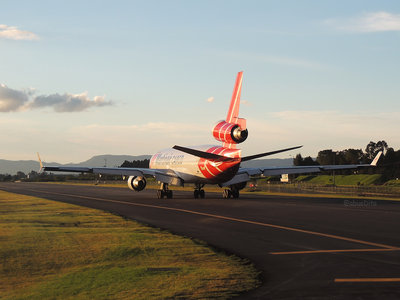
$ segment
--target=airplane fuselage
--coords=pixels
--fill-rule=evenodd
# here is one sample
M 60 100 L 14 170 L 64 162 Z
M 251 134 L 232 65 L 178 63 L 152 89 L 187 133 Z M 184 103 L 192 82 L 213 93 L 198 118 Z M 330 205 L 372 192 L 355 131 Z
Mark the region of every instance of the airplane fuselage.
M 172 149 L 165 149 L 158 152 L 150 158 L 150 169 L 160 169 L 173 170 L 179 177 L 183 179 L 185 183 L 193 183 L 204 184 L 209 183 L 216 184 L 228 181 L 234 177 L 239 169 L 241 153 L 241 150 L 237 149 L 231 149 L 219 146 L 204 145 L 191 147 L 193 149 L 201 151 L 220 155 L 232 158 L 238 158 L 234 161 L 214 161 L 188 154 L 178 150 Z

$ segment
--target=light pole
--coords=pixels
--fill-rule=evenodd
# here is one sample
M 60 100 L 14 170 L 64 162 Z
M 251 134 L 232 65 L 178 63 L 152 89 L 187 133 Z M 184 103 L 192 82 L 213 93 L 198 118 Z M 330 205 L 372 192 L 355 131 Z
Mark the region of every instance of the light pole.
M 333 151 L 333 165 L 335 165 L 336 161 L 336 159 L 337 151 Z M 336 186 L 335 179 L 335 170 L 333 170 L 333 184 L 334 188 Z

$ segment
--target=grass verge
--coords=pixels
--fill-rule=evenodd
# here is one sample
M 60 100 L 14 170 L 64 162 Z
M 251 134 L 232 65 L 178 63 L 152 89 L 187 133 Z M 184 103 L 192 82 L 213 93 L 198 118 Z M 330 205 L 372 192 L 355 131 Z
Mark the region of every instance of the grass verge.
M 310 193 L 280 192 L 258 191 L 246 190 L 242 193 L 260 195 L 272 195 L 289 197 L 310 198 L 323 198 L 346 199 L 356 199 L 369 200 L 396 201 L 400 201 L 400 198 L 396 198 L 380 196 L 368 196 L 348 195 L 336 193 L 317 193 L 319 192 Z
M 399 187 L 400 187 L 400 180 L 398 179 L 396 179 L 394 180 L 387 181 L 384 185 L 386 186 Z
M 377 184 L 381 183 L 382 174 L 375 174 L 371 175 L 367 174 L 354 174 L 352 175 L 336 175 L 334 180 L 336 185 L 341 186 L 358 186 L 360 185 L 365 186 Z M 315 184 L 320 184 L 327 185 L 333 183 L 333 175 L 301 175 L 296 178 L 296 181 L 302 181 Z
M 261 184 L 257 190 L 247 187 L 239 192 L 242 194 L 273 195 L 282 196 L 303 197 L 324 198 L 347 198 L 362 199 L 381 200 L 400 201 L 400 197 L 372 196 L 361 196 L 354 194 L 348 194 L 337 192 L 326 193 L 322 192 L 314 191 L 310 193 L 306 191 L 304 192 L 296 192 L 292 191 L 288 192 L 282 192 L 263 190 L 264 188 Z M 107 184 L 100 184 L 97 186 L 104 187 L 113 188 L 118 187 L 127 188 L 126 183 L 115 183 L 107 182 Z M 77 185 L 94 186 L 93 183 L 62 182 L 61 182 L 44 182 L 47 184 L 54 184 Z M 223 188 L 217 187 L 219 186 L 209 185 L 204 188 L 205 192 L 213 192 L 222 193 Z M 170 186 L 171 189 L 177 191 L 193 191 L 194 187 L 188 185 L 184 187 L 174 186 Z M 158 189 L 159 187 L 154 184 L 148 184 L 145 189 Z M 287 183 L 282 185 L 286 187 Z
M 259 285 L 258 273 L 248 261 L 234 256 L 228 256 L 213 249 L 200 242 L 174 235 L 158 229 L 147 227 L 138 223 L 101 211 L 43 199 L 0 191 L 0 299 L 163 299 L 167 298 L 190 299 L 218 298 L 225 299 L 246 291 L 253 289 Z

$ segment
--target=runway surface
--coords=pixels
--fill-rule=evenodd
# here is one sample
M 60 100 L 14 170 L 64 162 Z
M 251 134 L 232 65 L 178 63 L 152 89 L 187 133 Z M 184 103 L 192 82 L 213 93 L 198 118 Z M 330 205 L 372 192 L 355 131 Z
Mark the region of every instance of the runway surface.
M 174 192 L 174 199 L 156 199 L 156 190 L 146 190 L 136 194 L 127 188 L 112 188 L 92 186 L 81 186 L 35 183 L 0 183 L 0 189 L 11 192 L 25 194 L 109 211 L 186 236 L 201 239 L 216 247 L 249 259 L 262 272 L 263 284 L 260 288 L 239 297 L 245 299 L 295 299 L 304 298 L 327 299 L 400 299 L 400 202 L 369 200 L 335 199 L 273 196 L 241 195 L 240 199 L 223 199 L 219 193 L 208 193 L 205 199 L 193 199 L 192 192 Z

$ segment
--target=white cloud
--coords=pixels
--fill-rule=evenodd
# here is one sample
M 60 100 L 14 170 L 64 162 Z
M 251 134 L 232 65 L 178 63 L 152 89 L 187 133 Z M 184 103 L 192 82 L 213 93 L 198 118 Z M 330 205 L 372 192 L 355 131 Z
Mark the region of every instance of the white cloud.
M 241 100 L 241 104 L 248 106 L 252 106 L 252 103 L 247 100 Z
M 29 99 L 27 94 L 23 91 L 14 90 L 10 88 L 3 84 L 0 84 L 0 112 L 8 112 L 20 110 L 22 106 L 26 105 L 25 104 Z
M 399 149 L 400 133 L 397 129 L 400 113 L 346 113 L 338 111 L 283 111 L 269 113 L 262 119 L 247 119 L 249 134 L 249 139 L 238 147 L 243 150 L 244 156 L 298 145 L 305 145 L 301 149 L 291 152 L 279 154 L 273 158 L 286 157 L 300 153 L 305 156 L 316 156 L 318 151 L 326 149 L 342 150 L 349 148 L 363 149 L 371 141 L 386 140 L 391 147 Z M 211 123 L 150 122 L 145 124 L 129 125 L 110 125 L 96 124 L 74 127 L 67 131 L 66 144 L 75 145 L 77 152 L 87 149 L 93 152 L 93 148 L 100 153 L 121 153 L 152 154 L 160 149 L 171 147 L 175 144 L 185 146 L 204 144 L 219 144 L 210 133 Z
M 114 138 L 112 133 L 122 134 L 125 136 L 129 135 L 133 135 L 136 133 L 144 133 L 145 135 L 149 135 L 157 133 L 161 133 L 166 134 L 168 139 L 172 136 L 178 136 L 185 135 L 189 132 L 192 136 L 194 131 L 199 133 L 196 133 L 202 135 L 200 131 L 204 129 L 204 126 L 196 124 L 186 124 L 174 122 L 150 122 L 145 124 L 135 125 L 112 125 L 92 124 L 78 127 L 74 127 L 74 134 L 78 132 L 84 132 L 89 133 L 88 136 L 96 133 L 97 132 L 101 133 L 101 136 L 104 137 L 103 133 L 109 133 L 110 138 Z M 151 141 L 152 143 L 155 141 Z
M 264 63 L 269 63 L 283 65 L 297 67 L 306 68 L 317 69 L 322 67 L 322 65 L 318 63 L 302 59 L 287 57 L 268 55 L 259 55 L 254 57 L 254 59 L 256 59 Z
M 209 97 L 209 98 L 205 100 L 210 103 L 214 102 L 214 97 Z
M 227 52 L 229 53 L 224 53 L 224 56 L 230 56 L 236 60 L 241 59 L 239 60 L 254 61 L 260 63 L 281 65 L 285 66 L 301 68 L 318 70 L 327 69 L 328 66 L 318 62 L 312 61 L 305 59 L 283 56 L 267 54 L 247 53 L 231 52 Z
M 104 96 L 96 96 L 92 99 L 89 98 L 87 92 L 79 94 L 72 94 L 66 93 L 62 95 L 58 94 L 34 96 L 35 91 L 31 89 L 21 91 L 12 89 L 3 84 L 0 84 L 0 112 L 11 112 L 49 107 L 53 108 L 55 112 L 79 112 L 84 111 L 92 107 L 99 107 L 113 105 L 112 101 L 106 101 Z
M 14 26 L 9 26 L 4 24 L 0 24 L 0 38 L 10 39 L 15 40 L 38 40 L 39 38 L 37 35 L 31 32 L 23 30 L 21 30 Z
M 111 105 L 113 103 L 109 101 L 105 101 L 105 97 L 99 96 L 95 96 L 92 101 L 88 96 L 87 92 L 79 94 L 69 94 L 67 93 L 62 95 L 58 94 L 36 96 L 33 100 L 27 107 L 35 109 L 33 108 L 51 107 L 57 112 L 80 112 L 86 110 L 91 107 L 99 107 Z
M 316 156 L 318 151 L 326 149 L 342 150 L 349 148 L 363 149 L 371 141 L 386 140 L 390 146 L 396 149 L 400 148 L 400 131 L 398 131 L 398 121 L 400 117 L 400 113 L 346 113 L 338 111 L 282 111 L 267 114 L 263 119 L 247 119 L 249 134 L 247 141 L 239 145 L 239 149 L 243 149 L 243 155 L 249 155 L 299 145 L 304 145 L 302 149 L 276 155 L 272 158 L 287 157 L 300 153 L 304 156 Z M 95 124 L 74 127 L 66 130 L 65 144 L 72 145 L 79 156 L 85 148 L 89 157 L 95 150 L 98 154 L 111 153 L 152 154 L 160 149 L 171 147 L 175 144 L 185 146 L 204 144 L 219 144 L 210 133 L 211 124 L 198 121 L 198 123 L 162 122 L 152 122 L 134 125 L 119 125 Z
M 400 31 L 400 14 L 394 14 L 382 11 L 379 12 L 365 13 L 360 16 L 348 19 L 329 19 L 324 22 L 338 29 L 353 32 L 373 32 L 396 31 Z
M 134 119 L 121 120 L 119 124 L 106 124 L 102 121 L 94 124 L 88 119 L 79 119 L 85 120 L 84 125 L 71 121 L 71 116 L 64 114 L 50 115 L 43 119 L 28 119 L 25 112 L 20 114 L 3 114 L 0 118 L 0 139 L 3 143 L 0 149 L 0 158 L 19 159 L 35 159 L 34 152 L 39 151 L 49 160 L 54 160 L 66 163 L 72 161 L 82 161 L 94 155 L 107 153 L 140 155 L 145 154 L 152 154 L 160 149 L 167 148 L 177 145 L 187 146 L 203 144 L 220 144 L 212 137 L 210 130 L 215 123 L 195 119 L 188 123 L 176 121 L 138 123 L 131 125 Z M 392 148 L 400 149 L 400 132 L 398 128 L 400 117 L 400 112 L 383 113 L 369 112 L 351 113 L 340 111 L 281 111 L 277 112 L 266 113 L 259 119 L 247 118 L 247 125 L 249 132 L 249 138 L 238 147 L 243 150 L 243 155 L 250 155 L 298 145 L 305 145 L 301 149 L 276 155 L 270 158 L 286 158 L 300 153 L 304 156 L 316 156 L 319 151 L 325 149 L 341 150 L 349 148 L 363 149 L 371 141 L 385 140 Z
M 365 148 L 369 141 L 386 140 L 389 145 L 397 149 L 400 145 L 400 133 L 398 130 L 398 121 L 400 118 L 400 112 L 384 113 L 369 112 L 349 113 L 338 111 L 282 111 L 268 114 L 264 122 L 267 125 L 261 126 L 262 121 L 254 122 L 258 124 L 254 129 L 254 133 L 250 129 L 253 125 L 252 121 L 248 119 L 248 126 L 251 135 L 260 136 L 268 136 L 269 139 L 281 145 L 291 145 L 304 144 L 301 152 L 307 155 L 316 155 L 319 150 L 328 149 L 340 150 L 348 148 Z
M 70 128 L 67 132 L 66 143 L 77 146 L 77 150 L 86 149 L 92 151 L 97 151 L 100 153 L 124 153 L 147 154 L 153 154 L 157 151 L 163 148 L 170 148 L 176 144 L 185 146 L 202 143 L 212 142 L 212 138 L 210 134 L 210 126 L 198 124 L 189 124 L 173 122 L 150 122 L 145 124 L 135 125 L 112 125 L 94 124 Z

